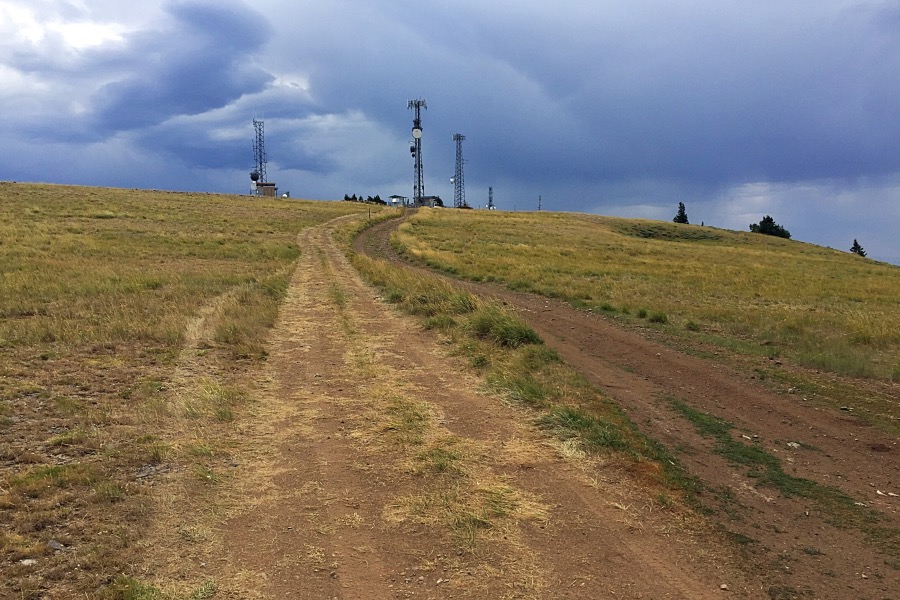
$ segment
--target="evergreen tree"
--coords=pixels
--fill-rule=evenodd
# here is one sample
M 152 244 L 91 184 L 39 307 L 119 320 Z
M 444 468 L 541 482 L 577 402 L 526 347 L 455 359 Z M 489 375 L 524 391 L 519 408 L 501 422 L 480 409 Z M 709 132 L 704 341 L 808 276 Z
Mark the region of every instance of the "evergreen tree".
M 752 224 L 749 226 L 751 232 L 780 237 L 790 239 L 791 236 L 790 232 L 780 225 L 777 224 L 771 216 L 767 215 L 757 224 Z
M 850 252 L 858 255 L 862 257 L 865 257 L 867 253 L 859 243 L 858 243 L 857 239 L 854 239 Z
M 679 202 L 678 206 L 678 210 L 676 215 L 672 221 L 676 223 L 689 224 L 688 215 L 687 217 L 685 206 L 683 202 Z

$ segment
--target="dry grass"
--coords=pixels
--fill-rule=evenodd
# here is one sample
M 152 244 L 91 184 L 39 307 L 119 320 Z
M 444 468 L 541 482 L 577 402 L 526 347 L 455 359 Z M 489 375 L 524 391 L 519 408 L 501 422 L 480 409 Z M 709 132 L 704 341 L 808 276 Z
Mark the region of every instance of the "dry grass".
M 680 496 L 693 493 L 695 483 L 687 478 L 677 461 L 663 448 L 640 433 L 624 412 L 600 391 L 567 365 L 510 311 L 496 302 L 478 298 L 439 279 L 366 256 L 353 254 L 351 258 L 355 267 L 380 290 L 386 300 L 419 317 L 428 329 L 438 322 L 450 352 L 465 359 L 482 378 L 487 388 L 502 395 L 515 405 L 531 409 L 525 415 L 560 440 L 570 440 L 571 457 L 585 451 L 610 458 L 610 463 L 628 471 L 643 483 Z M 455 468 L 454 449 L 443 449 L 431 455 L 431 460 L 442 460 Z
M 362 208 L 347 203 L 275 202 L 242 197 L 0 183 L 0 440 L 0 596 L 21 598 L 56 597 L 172 597 L 117 574 L 128 571 L 159 506 L 157 491 L 182 472 L 198 504 L 215 499 L 215 486 L 227 485 L 228 433 L 240 418 L 250 376 L 265 356 L 265 336 L 274 319 L 298 250 L 295 239 L 300 229 Z M 214 592 L 214 582 L 186 583 L 186 597 L 207 597 Z M 65 547 L 54 551 L 51 540 Z
M 900 379 L 900 274 L 900 268 L 829 249 L 768 236 L 690 225 L 573 214 L 421 210 L 394 238 L 407 254 L 441 270 L 470 279 L 501 282 L 509 287 L 562 298 L 575 305 L 632 320 L 649 317 L 668 330 L 744 352 L 788 357 L 807 366 L 853 376 Z
M 457 561 L 465 561 L 466 568 L 473 571 L 488 567 L 489 561 L 480 559 L 481 554 L 516 557 L 515 564 L 505 565 L 504 576 L 523 590 L 538 593 L 544 577 L 520 536 L 521 523 L 547 520 L 547 508 L 533 497 L 512 485 L 492 466 L 500 459 L 489 443 L 451 434 L 444 425 L 440 408 L 400 371 L 384 367 L 378 359 L 385 343 L 390 343 L 392 334 L 382 337 L 362 334 L 361 320 L 371 316 L 358 314 L 343 281 L 335 280 L 324 291 L 337 311 L 336 320 L 346 325 L 339 330 L 346 350 L 342 366 L 351 380 L 361 382 L 360 396 L 365 402 L 341 399 L 342 403 L 355 402 L 353 411 L 342 415 L 358 453 L 393 470 L 402 490 L 382 512 L 383 526 L 402 528 L 417 525 L 426 527 L 434 537 L 458 548 Z M 423 573 L 432 568 L 425 557 L 416 567 Z M 470 593 L 480 584 L 467 581 L 463 586 Z M 419 297 L 414 303 L 427 310 L 428 302 Z M 427 287 L 417 288 L 434 301 Z M 484 586 L 491 586 L 492 579 L 484 579 Z M 356 526 L 352 523 L 340 522 L 341 526 Z M 348 243 L 353 235 L 343 235 Z

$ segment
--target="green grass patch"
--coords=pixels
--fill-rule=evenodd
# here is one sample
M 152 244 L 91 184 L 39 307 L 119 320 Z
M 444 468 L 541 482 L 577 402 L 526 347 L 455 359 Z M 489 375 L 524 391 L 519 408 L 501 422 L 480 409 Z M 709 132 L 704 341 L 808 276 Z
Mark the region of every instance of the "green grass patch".
M 508 311 L 496 305 L 486 304 L 470 315 L 467 325 L 475 336 L 484 339 L 488 339 L 501 346 L 513 348 L 528 344 L 536 344 L 541 342 L 538 335 L 518 318 Z
M 194 476 L 200 481 L 204 483 L 214 485 L 220 483 L 221 477 L 211 468 L 201 465 L 194 465 Z
M 184 595 L 162 591 L 155 586 L 132 577 L 120 574 L 115 579 L 112 584 L 100 597 L 104 600 L 208 600 L 216 595 L 218 587 L 214 581 L 208 580 L 203 582 L 195 589 Z
M 836 488 L 785 473 L 779 459 L 759 446 L 738 441 L 733 434 L 734 424 L 688 406 L 685 402 L 674 398 L 669 400 L 672 408 L 694 425 L 698 433 L 715 441 L 715 451 L 734 465 L 744 467 L 746 476 L 756 481 L 756 485 L 777 490 L 785 497 L 799 497 L 815 502 L 825 516 L 827 521 L 836 526 L 860 529 L 870 542 L 891 555 L 900 555 L 900 529 L 879 526 L 879 513 L 865 507 L 857 505 L 853 498 Z
M 131 577 L 123 575 L 119 575 L 108 590 L 106 596 L 111 600 L 163 600 L 164 596 L 160 590 L 153 586 Z
M 419 453 L 417 457 L 423 471 L 431 472 L 441 474 L 462 474 L 459 465 L 461 456 L 459 452 L 451 447 L 440 446 L 436 446 L 427 449 Z
M 577 438 L 586 449 L 594 451 L 611 449 L 621 451 L 630 450 L 630 445 L 620 427 L 601 418 L 588 414 L 583 409 L 567 406 L 556 406 L 538 419 L 538 425 L 552 432 L 561 439 Z
M 390 418 L 389 424 L 384 429 L 393 434 L 399 443 L 406 444 L 419 445 L 424 442 L 424 436 L 430 417 L 426 404 L 401 397 L 394 397 L 388 403 L 388 408 L 387 412 Z
M 347 301 L 347 294 L 343 288 L 336 284 L 332 284 L 329 288 L 329 293 L 328 293 L 330 301 L 338 308 L 345 308 Z
M 40 466 L 20 475 L 15 475 L 10 478 L 8 487 L 10 492 L 29 497 L 36 498 L 51 494 L 56 489 L 66 489 L 89 486 L 99 479 L 96 469 L 93 465 L 85 464 L 69 464 L 67 465 Z
M 79 429 L 75 430 L 60 434 L 53 437 L 47 441 L 47 445 L 53 447 L 76 446 L 84 445 L 90 437 L 86 431 Z
M 777 489 L 784 497 L 800 497 L 821 500 L 853 507 L 853 499 L 835 489 L 824 486 L 807 479 L 794 477 L 784 472 L 780 460 L 757 444 L 746 444 L 735 439 L 732 433 L 734 424 L 698 410 L 677 399 L 671 399 L 670 404 L 677 412 L 693 424 L 696 430 L 703 436 L 713 438 L 716 443 L 715 451 L 733 464 L 747 467 L 746 475 L 756 480 L 757 485 Z
M 665 313 L 657 311 L 649 315 L 648 321 L 652 323 L 665 324 L 668 322 L 668 317 Z

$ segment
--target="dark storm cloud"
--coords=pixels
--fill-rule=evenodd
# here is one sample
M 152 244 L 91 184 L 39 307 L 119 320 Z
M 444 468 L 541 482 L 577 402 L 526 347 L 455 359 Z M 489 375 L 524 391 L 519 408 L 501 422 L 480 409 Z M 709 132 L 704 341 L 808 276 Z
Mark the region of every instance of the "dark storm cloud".
M 303 24 L 299 55 L 309 61 L 311 90 L 324 106 L 364 106 L 374 118 L 402 124 L 405 98 L 419 95 L 429 97 L 426 127 L 446 125 L 439 137 L 458 129 L 489 141 L 492 165 L 510 177 L 628 180 L 650 178 L 722 185 L 755 180 L 787 181 L 886 175 L 900 170 L 900 154 L 894 150 L 900 123 L 895 116 L 900 100 L 900 41 L 896 6 L 886 3 L 779 3 L 749 4 L 633 2 L 625 6 L 606 4 L 572 10 L 522 3 L 512 7 L 404 5 L 404 13 L 382 3 L 366 3 L 359 16 L 329 12 L 322 20 Z
M 729 181 L 766 180 L 783 181 L 891 173 L 900 167 L 897 154 L 889 151 L 889 139 L 897 134 L 899 123 L 883 110 L 898 98 L 897 57 L 900 53 L 900 37 L 884 33 L 872 14 L 833 14 L 825 26 L 809 16 L 785 23 L 783 31 L 725 28 L 696 39 L 670 40 L 672 54 L 640 52 L 627 69 L 641 77 L 603 77 L 611 91 L 599 90 L 592 96 L 601 101 L 582 107 L 622 152 L 608 162 L 663 177 Z
M 842 222 L 863 228 L 853 233 L 871 254 L 900 262 L 894 231 L 899 224 L 895 198 L 900 188 L 900 6 L 893 0 L 802 0 L 757 2 L 626 0 L 591 3 L 578 0 L 455 0 L 452 4 L 403 0 L 269 0 L 127 5 L 115 0 L 96 0 L 78 5 L 62 0 L 11 0 L 36 16 L 33 22 L 0 29 L 1 109 L 18 117 L 0 128 L 0 139 L 8 149 L 28 142 L 31 154 L 8 152 L 1 163 L 11 173 L 48 173 L 45 179 L 109 182 L 155 181 L 155 187 L 246 191 L 254 118 L 265 119 L 271 176 L 298 196 L 332 198 L 348 193 L 411 193 L 412 165 L 407 146 L 412 118 L 406 100 L 426 97 L 424 147 L 426 190 L 449 197 L 454 163 L 453 133 L 465 133 L 466 180 L 470 198 L 482 198 L 490 184 L 501 208 L 533 209 L 540 193 L 544 208 L 670 219 L 678 201 L 686 201 L 691 219 L 742 230 L 769 212 L 803 239 L 844 248 Z M 99 44 L 73 44 L 66 31 L 45 25 L 62 19 L 117 25 Z M 43 143 L 60 157 L 44 161 Z
M 254 133 L 250 119 L 234 128 L 231 115 L 226 114 L 217 119 L 176 119 L 156 127 L 148 128 L 134 134 L 136 145 L 161 156 L 167 161 L 185 168 L 206 169 L 231 169 L 248 172 L 253 166 L 252 142 Z M 318 173 L 326 173 L 336 169 L 336 161 L 329 155 L 299 145 L 295 142 L 308 137 L 309 124 L 302 120 L 284 119 L 267 119 L 266 126 L 266 153 L 272 157 L 272 169 L 292 169 Z
M 268 23 L 260 14 L 241 5 L 191 2 L 175 4 L 168 9 L 173 24 L 164 31 L 144 32 L 126 38 L 126 47 L 113 56 L 97 58 L 108 62 L 130 63 L 132 67 L 119 79 L 103 86 L 96 94 L 94 100 L 96 124 L 104 131 L 113 132 L 155 125 L 175 116 L 199 114 L 225 106 L 244 95 L 260 91 L 274 78 L 253 63 L 252 55 L 260 49 L 272 31 Z

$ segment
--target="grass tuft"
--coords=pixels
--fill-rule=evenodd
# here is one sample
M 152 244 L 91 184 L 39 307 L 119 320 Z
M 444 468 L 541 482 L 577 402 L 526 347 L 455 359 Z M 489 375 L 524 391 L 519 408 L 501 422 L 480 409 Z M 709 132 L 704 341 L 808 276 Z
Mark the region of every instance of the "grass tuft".
M 541 343 L 539 336 L 519 319 L 508 311 L 498 306 L 490 304 L 482 307 L 473 313 L 468 319 L 468 327 L 476 337 L 490 340 L 501 346 L 512 348 L 517 348 L 523 345 Z
M 630 445 L 619 426 L 604 419 L 587 413 L 582 409 L 566 406 L 557 406 L 537 420 L 540 426 L 551 431 L 558 437 L 564 440 L 571 439 L 576 439 L 583 445 L 585 449 L 594 452 L 607 449 L 621 451 L 630 449 Z

